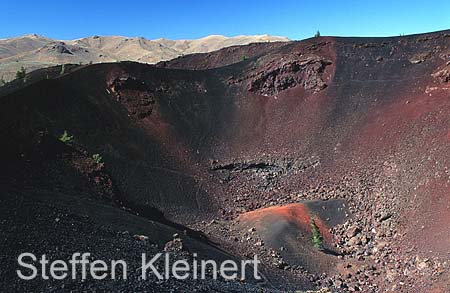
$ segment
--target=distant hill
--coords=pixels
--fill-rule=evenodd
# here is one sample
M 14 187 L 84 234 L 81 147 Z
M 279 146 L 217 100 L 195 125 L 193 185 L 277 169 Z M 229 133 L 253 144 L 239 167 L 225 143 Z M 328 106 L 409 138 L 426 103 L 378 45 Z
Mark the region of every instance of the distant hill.
M 175 40 L 163 39 L 149 40 L 142 37 L 104 36 L 94 36 L 68 41 L 56 40 L 33 34 L 7 39 L 0 39 L 0 78 L 7 80 L 13 79 L 16 72 L 23 66 L 29 71 L 58 64 L 73 63 L 96 63 L 120 61 L 135 61 L 145 63 L 156 63 L 160 61 L 169 60 L 186 54 L 211 52 L 222 48 L 237 45 L 244 45 L 252 43 L 269 42 L 285 42 L 290 40 L 284 37 L 265 35 L 226 37 L 221 35 L 213 35 L 193 40 Z

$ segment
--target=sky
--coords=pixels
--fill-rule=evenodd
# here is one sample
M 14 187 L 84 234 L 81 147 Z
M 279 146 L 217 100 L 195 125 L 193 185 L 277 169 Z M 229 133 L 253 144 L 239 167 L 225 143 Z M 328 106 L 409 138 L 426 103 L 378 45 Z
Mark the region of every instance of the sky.
M 450 0 L 429 1 L 403 0 L 355 1 L 341 0 L 292 1 L 240 0 L 216 1 L 176 0 L 156 1 L 108 0 L 39 1 L 21 0 L 0 0 L 0 38 L 6 38 L 33 33 L 63 40 L 79 38 L 94 35 L 107 35 L 140 36 L 150 39 L 162 38 L 175 39 L 194 39 L 213 34 L 219 34 L 228 36 L 264 34 L 285 36 L 295 40 L 303 39 L 313 36 L 318 29 L 322 35 L 335 36 L 394 36 L 450 29 Z

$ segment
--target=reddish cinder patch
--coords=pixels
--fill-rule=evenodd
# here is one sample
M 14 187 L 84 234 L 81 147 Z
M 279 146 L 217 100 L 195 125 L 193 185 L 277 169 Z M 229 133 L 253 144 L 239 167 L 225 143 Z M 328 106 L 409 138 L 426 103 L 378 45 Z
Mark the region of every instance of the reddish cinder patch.
M 419 252 L 423 253 L 428 256 L 439 256 L 446 257 L 448 254 L 448 249 L 450 241 L 450 232 L 448 224 L 450 219 L 450 184 L 449 180 L 445 178 L 428 180 L 428 182 L 417 190 L 417 194 L 424 198 L 418 202 L 418 208 L 414 209 L 407 213 L 406 217 L 408 218 L 409 241 L 416 245 Z M 437 241 L 429 241 L 433 239 Z
M 447 137 L 446 135 L 447 139 L 448 140 L 450 141 L 450 129 L 447 133 Z
M 311 219 L 311 215 L 313 216 L 316 224 L 320 230 L 323 236 L 327 240 L 331 240 L 332 236 L 327 226 L 319 217 L 312 215 L 308 208 L 303 204 L 297 203 L 281 206 L 275 206 L 261 209 L 242 214 L 239 218 L 240 221 L 246 223 L 253 223 L 253 225 L 260 227 L 265 226 L 269 223 L 282 220 L 288 222 L 295 224 L 300 229 L 306 231 L 310 231 L 311 229 L 310 223 Z

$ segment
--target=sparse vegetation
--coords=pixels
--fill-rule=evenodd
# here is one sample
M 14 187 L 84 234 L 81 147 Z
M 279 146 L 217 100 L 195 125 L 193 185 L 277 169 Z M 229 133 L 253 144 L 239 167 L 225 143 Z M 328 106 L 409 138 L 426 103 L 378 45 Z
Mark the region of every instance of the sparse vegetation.
M 314 36 L 316 38 L 320 37 L 321 35 L 319 30 L 318 29 Z
M 249 57 L 245 55 L 243 56 L 242 57 L 242 61 L 244 61 L 248 59 Z
M 16 72 L 16 79 L 20 79 L 24 81 L 25 83 L 26 81 L 26 70 L 22 65 L 20 69 L 20 70 Z
M 311 218 L 310 222 L 311 226 L 312 240 L 313 246 L 318 249 L 321 250 L 323 249 L 323 238 L 321 235 L 320 231 L 313 218 Z
M 61 67 L 60 75 L 63 75 L 65 72 L 65 64 L 62 64 Z
M 92 155 L 92 159 L 98 164 L 99 164 L 103 163 L 103 159 L 101 155 L 97 153 Z
M 73 142 L 74 138 L 74 136 L 69 134 L 67 131 L 68 130 L 64 130 L 63 134 L 59 137 L 59 140 L 64 143 L 69 144 Z
M 4 86 L 6 83 L 6 81 L 2 78 L 4 77 L 0 78 L 0 86 Z

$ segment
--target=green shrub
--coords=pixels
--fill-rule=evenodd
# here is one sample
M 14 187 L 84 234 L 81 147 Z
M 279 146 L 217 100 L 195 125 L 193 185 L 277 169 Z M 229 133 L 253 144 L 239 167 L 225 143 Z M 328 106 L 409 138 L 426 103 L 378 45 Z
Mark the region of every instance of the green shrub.
M 323 238 L 321 235 L 320 231 L 313 218 L 311 218 L 310 223 L 311 225 L 312 241 L 313 246 L 318 249 L 321 250 L 323 249 Z
M 59 140 L 64 143 L 68 144 L 72 143 L 74 138 L 73 135 L 68 135 L 70 134 L 66 131 L 68 130 L 64 130 L 63 134 L 59 137 Z
M 62 64 L 61 67 L 60 75 L 63 75 L 65 72 L 65 64 Z
M 92 155 L 92 159 L 98 164 L 99 164 L 103 163 L 103 159 L 101 155 L 97 153 Z
M 22 65 L 20 69 L 20 70 L 16 72 L 16 79 L 23 79 L 25 83 L 26 79 L 26 70 Z
M 319 29 L 314 36 L 316 38 L 320 37 L 321 35 Z

